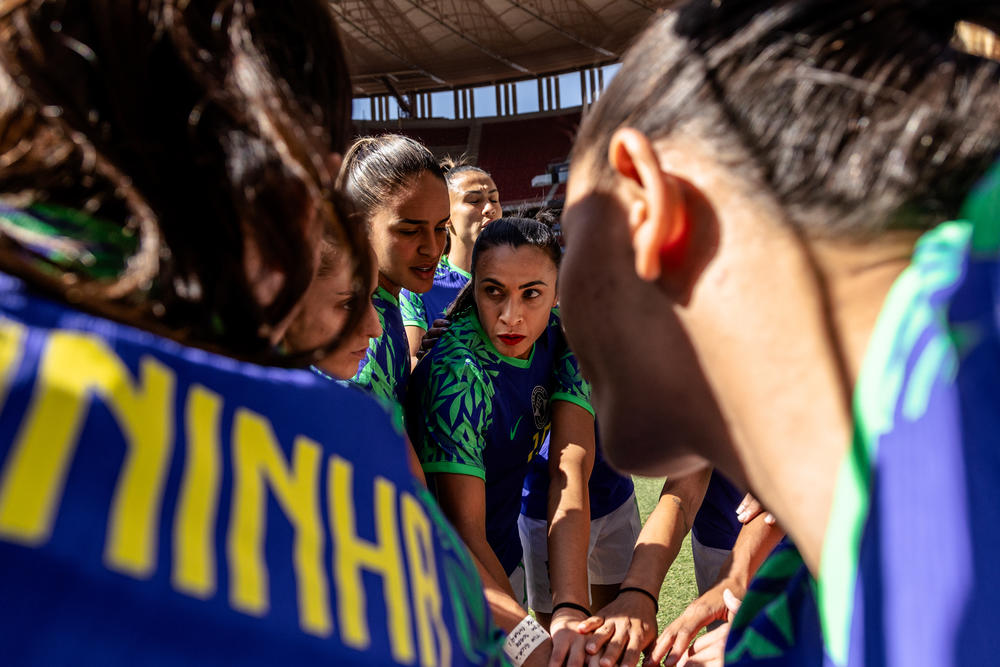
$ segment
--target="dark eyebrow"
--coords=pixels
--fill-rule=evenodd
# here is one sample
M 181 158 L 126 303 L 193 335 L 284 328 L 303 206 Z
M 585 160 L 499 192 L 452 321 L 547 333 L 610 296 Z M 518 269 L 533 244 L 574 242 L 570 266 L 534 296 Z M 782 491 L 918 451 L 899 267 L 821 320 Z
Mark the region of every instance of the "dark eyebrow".
M 501 287 L 505 287 L 504 284 L 497 280 L 492 278 L 487 277 L 482 279 L 481 280 L 482 283 L 491 283 Z
M 431 224 L 426 220 L 420 220 L 412 219 L 402 218 L 397 220 L 397 224 L 402 223 L 410 224 L 415 225 L 424 225 Z M 447 222 L 450 218 L 450 213 L 446 217 L 434 224 L 442 224 Z
M 475 190 L 464 191 L 464 195 L 482 194 L 484 192 L 480 189 Z M 487 194 L 493 194 L 498 193 L 498 188 L 494 188 L 487 191 Z
M 541 280 L 535 280 L 518 286 L 518 289 L 524 289 L 538 285 L 548 286 L 546 285 L 548 284 Z

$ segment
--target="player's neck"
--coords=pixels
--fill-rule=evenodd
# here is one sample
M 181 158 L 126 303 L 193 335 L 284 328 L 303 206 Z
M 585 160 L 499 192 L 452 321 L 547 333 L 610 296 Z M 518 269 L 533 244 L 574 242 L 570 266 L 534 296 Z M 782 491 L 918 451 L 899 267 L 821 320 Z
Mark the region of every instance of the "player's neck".
M 388 278 L 381 272 L 378 273 L 378 285 L 381 287 L 394 297 L 398 299 L 402 287 Z
M 451 247 L 447 256 L 450 265 L 467 273 L 471 273 L 472 245 L 466 245 L 457 239 L 457 237 L 453 237 Z
M 891 286 L 909 260 L 916 234 L 899 235 L 890 241 L 862 247 L 828 242 L 803 244 L 793 235 L 779 232 L 764 240 L 732 239 L 743 247 L 738 257 L 730 257 L 690 325 L 698 330 L 696 346 L 732 426 L 745 474 L 760 497 L 774 511 L 797 544 L 813 574 L 817 574 L 837 471 L 851 440 L 853 418 L 851 408 L 854 386 L 874 324 Z

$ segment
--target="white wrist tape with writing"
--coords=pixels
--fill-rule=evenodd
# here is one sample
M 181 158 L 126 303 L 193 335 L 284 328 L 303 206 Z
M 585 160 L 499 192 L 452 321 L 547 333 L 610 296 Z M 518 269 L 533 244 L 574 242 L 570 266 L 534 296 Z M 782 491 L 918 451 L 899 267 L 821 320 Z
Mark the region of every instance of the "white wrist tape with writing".
M 522 619 L 509 635 L 504 646 L 504 651 L 507 657 L 515 667 L 521 667 L 532 651 L 549 638 L 549 635 L 539 623 L 529 615 Z

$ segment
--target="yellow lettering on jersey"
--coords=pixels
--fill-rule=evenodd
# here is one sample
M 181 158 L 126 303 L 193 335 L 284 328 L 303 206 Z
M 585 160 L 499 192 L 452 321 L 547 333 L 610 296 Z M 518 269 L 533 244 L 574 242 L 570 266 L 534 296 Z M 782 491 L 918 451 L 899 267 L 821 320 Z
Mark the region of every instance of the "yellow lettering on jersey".
M 442 598 L 434 555 L 430 521 L 418 500 L 408 493 L 402 493 L 401 504 L 405 541 L 409 566 L 410 579 L 420 648 L 421 664 L 427 667 L 451 665 L 451 645 L 447 629 L 442 614 Z M 441 653 L 439 658 L 435 646 L 435 633 Z
M 324 536 L 319 504 L 319 484 L 321 448 L 307 438 L 299 437 L 294 441 L 291 471 L 269 423 L 265 418 L 246 409 L 238 409 L 234 420 L 233 447 L 234 487 L 231 518 L 227 540 L 227 552 L 230 570 L 230 600 L 235 608 L 253 615 L 263 615 L 269 607 L 267 572 L 264 556 L 264 541 L 266 521 L 266 488 L 270 488 L 283 511 L 295 529 L 294 556 L 301 627 L 304 631 L 317 636 L 328 636 L 332 631 L 328 585 L 324 569 Z
M 129 450 L 119 479 L 109 519 L 109 533 L 105 553 L 110 565 L 142 577 L 154 569 L 160 506 L 172 442 L 170 420 L 174 380 L 170 370 L 148 357 L 141 362 L 139 386 L 135 387 L 127 367 L 102 340 L 82 334 L 60 331 L 50 334 L 40 362 L 34 395 L 14 442 L 0 490 L 0 535 L 29 544 L 42 544 L 50 535 L 92 391 L 104 400 L 118 422 Z
M 216 524 L 221 476 L 220 422 L 223 402 L 219 395 L 199 385 L 193 385 L 188 393 L 185 411 L 186 437 L 187 443 L 185 464 L 173 530 L 173 564 L 172 581 L 177 590 L 205 600 L 216 592 L 216 581 L 214 529 Z
M 329 458 L 327 489 L 334 547 L 333 569 L 338 597 L 338 613 L 341 620 L 342 639 L 346 645 L 362 650 L 368 649 L 372 643 L 367 622 L 367 603 L 362 577 L 364 569 L 382 576 L 391 653 L 397 662 L 411 664 L 415 659 L 410 611 L 405 588 L 405 576 L 397 521 L 396 488 L 389 480 L 379 477 L 374 482 L 375 543 L 359 538 L 356 529 L 356 515 L 353 497 L 353 464 L 337 456 Z
M 111 388 L 99 388 L 123 431 L 128 450 L 111 505 L 105 549 L 105 561 L 110 568 L 138 577 L 150 577 L 155 566 L 163 488 L 169 468 L 174 439 L 173 426 L 173 402 L 175 379 L 171 370 L 150 357 L 144 357 L 140 362 L 140 386 L 136 389 L 131 388 L 124 364 L 118 370 L 122 373 Z

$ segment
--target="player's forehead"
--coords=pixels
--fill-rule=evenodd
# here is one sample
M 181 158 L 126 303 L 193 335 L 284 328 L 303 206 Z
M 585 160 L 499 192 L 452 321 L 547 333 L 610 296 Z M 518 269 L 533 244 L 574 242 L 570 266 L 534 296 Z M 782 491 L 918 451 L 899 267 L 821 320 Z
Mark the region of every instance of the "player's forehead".
M 515 247 L 508 245 L 497 245 L 484 250 L 477 258 L 476 274 L 479 282 L 490 281 L 509 286 L 517 286 L 528 282 L 540 280 L 550 284 L 557 272 L 557 268 L 551 257 L 542 249 L 529 245 Z
M 494 181 L 489 175 L 482 172 L 470 170 L 459 174 L 452 178 L 451 189 L 461 194 L 466 194 L 497 193 L 497 187 Z

